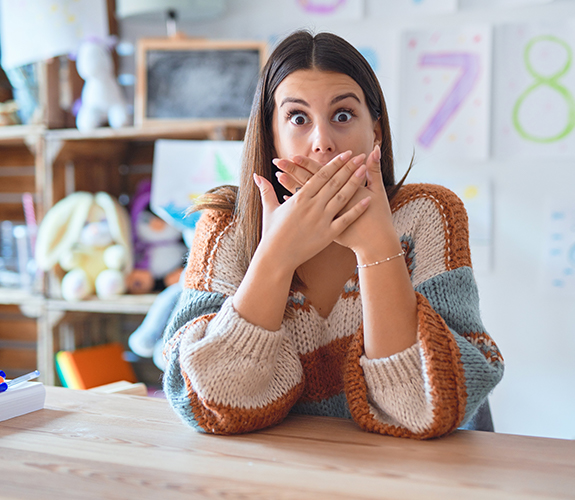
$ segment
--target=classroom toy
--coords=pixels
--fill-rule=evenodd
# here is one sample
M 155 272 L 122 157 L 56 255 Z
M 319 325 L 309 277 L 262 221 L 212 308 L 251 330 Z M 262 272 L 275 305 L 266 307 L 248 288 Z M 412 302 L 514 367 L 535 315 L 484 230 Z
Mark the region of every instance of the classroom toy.
M 130 212 L 134 247 L 134 271 L 128 276 L 128 289 L 130 293 L 148 293 L 153 290 L 159 291 L 178 282 L 182 269 L 183 262 L 187 249 L 183 242 L 181 232 L 153 213 L 150 208 L 151 183 L 148 179 L 139 184 L 133 199 Z
M 163 355 L 163 350 L 162 335 L 182 290 L 182 282 L 185 275 L 182 272 L 180 281 L 168 287 L 159 294 L 153 303 L 141 324 L 130 336 L 128 341 L 130 349 L 139 356 L 145 358 L 152 358 L 155 365 L 163 371 L 166 364 Z
M 79 130 L 85 132 L 92 130 L 108 122 L 112 128 L 118 128 L 127 125 L 129 118 L 126 103 L 115 77 L 112 56 L 104 43 L 96 40 L 87 40 L 81 44 L 77 55 L 76 66 L 79 74 L 85 81 L 81 96 L 81 104 L 76 119 L 76 124 Z
M 58 267 L 65 272 L 61 282 L 61 290 L 63 298 L 70 301 L 83 299 L 95 293 L 101 298 L 109 298 L 122 294 L 126 291 L 126 276 L 133 269 L 133 260 L 129 218 L 125 209 L 109 194 L 102 192 L 95 194 L 84 192 L 76 192 L 61 200 L 48 211 L 39 228 L 36 245 L 36 256 L 38 267 L 46 271 Z

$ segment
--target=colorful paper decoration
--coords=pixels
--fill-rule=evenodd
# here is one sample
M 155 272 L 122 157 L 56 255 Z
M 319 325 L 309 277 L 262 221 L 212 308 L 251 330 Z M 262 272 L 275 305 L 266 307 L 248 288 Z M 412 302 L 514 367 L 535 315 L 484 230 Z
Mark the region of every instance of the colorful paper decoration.
M 364 0 L 292 0 L 295 6 L 300 13 L 304 13 L 308 16 L 313 17 L 329 18 L 331 20 L 358 20 L 363 18 L 364 12 Z
M 194 228 L 199 215 L 185 216 L 194 199 L 215 187 L 227 184 L 238 185 L 243 141 L 207 141 L 157 140 L 155 146 L 151 201 L 151 209 L 167 222 L 181 230 Z
M 548 230 L 545 260 L 545 283 L 547 291 L 556 294 L 575 294 L 575 205 L 572 200 L 565 199 L 561 201 L 555 200 L 548 212 L 547 223 Z
M 498 157 L 507 159 L 560 158 L 575 158 L 575 66 L 573 61 L 575 53 L 575 21 L 556 22 L 504 25 L 497 30 L 497 45 L 499 49 L 494 68 L 495 81 L 494 154 Z
M 491 32 L 489 26 L 469 26 L 456 29 L 446 29 L 411 31 L 404 34 L 402 41 L 402 83 L 401 112 L 402 116 L 401 139 L 402 150 L 409 152 L 415 148 L 417 156 L 421 158 L 432 154 L 434 158 L 452 158 L 460 160 L 486 160 L 489 153 L 489 120 L 490 98 Z
M 76 52 L 81 41 L 90 37 L 104 39 L 109 35 L 106 4 L 105 0 L 2 0 L 2 25 L 0 30 L 2 47 L 2 65 L 4 69 L 12 68 L 58 56 Z

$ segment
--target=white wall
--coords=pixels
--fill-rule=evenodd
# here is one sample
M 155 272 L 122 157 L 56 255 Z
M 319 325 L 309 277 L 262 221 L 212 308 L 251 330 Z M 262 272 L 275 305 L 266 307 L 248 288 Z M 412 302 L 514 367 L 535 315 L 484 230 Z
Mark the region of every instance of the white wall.
M 489 272 L 477 273 L 483 317 L 487 329 L 499 345 L 506 361 L 506 375 L 490 398 L 497 431 L 502 432 L 575 439 L 575 298 L 550 299 L 538 284 L 546 235 L 544 200 L 553 195 L 570 196 L 575 203 L 575 161 L 522 161 L 450 162 L 439 165 L 422 158 L 418 163 L 412 179 L 422 180 L 464 173 L 491 176 L 494 188 L 493 266 Z M 453 26 L 468 23 L 486 22 L 495 26 L 502 22 L 575 19 L 575 2 L 567 0 L 523 7 L 495 8 L 497 0 L 460 0 L 463 5 L 479 7 L 456 12 L 416 17 L 406 15 L 399 0 L 366 0 L 366 16 L 360 21 L 318 22 L 304 16 L 286 15 L 281 6 L 293 0 L 228 0 L 228 9 L 221 19 L 180 25 L 180 30 L 192 36 L 234 39 L 261 39 L 273 42 L 295 28 L 304 27 L 335 32 L 359 47 L 373 47 L 378 53 L 378 74 L 387 99 L 393 128 L 399 130 L 398 114 L 399 100 L 399 37 L 402 30 L 415 27 Z M 145 36 L 165 36 L 164 24 L 126 20 L 121 24 L 122 39 L 131 40 Z M 408 159 L 398 158 L 398 174 L 404 173 Z M 124 68 L 129 71 L 131 63 L 126 58 Z

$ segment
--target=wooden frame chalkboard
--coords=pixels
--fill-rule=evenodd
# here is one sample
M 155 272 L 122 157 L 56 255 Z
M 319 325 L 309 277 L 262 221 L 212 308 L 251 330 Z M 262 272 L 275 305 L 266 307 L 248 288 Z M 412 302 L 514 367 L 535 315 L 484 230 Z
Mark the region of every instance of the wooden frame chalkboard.
M 198 121 L 245 122 L 248 118 L 261 68 L 265 62 L 266 42 L 238 41 L 219 41 L 183 38 L 143 39 L 138 42 L 136 91 L 135 96 L 135 123 L 138 127 L 153 124 L 171 124 L 175 122 Z

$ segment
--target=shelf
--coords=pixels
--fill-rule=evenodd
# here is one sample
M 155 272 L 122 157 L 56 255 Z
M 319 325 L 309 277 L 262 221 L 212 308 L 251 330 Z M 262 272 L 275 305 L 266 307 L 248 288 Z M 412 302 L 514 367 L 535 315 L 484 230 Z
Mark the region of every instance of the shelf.
M 45 133 L 46 129 L 45 125 L 10 125 L 6 126 L 0 126 L 0 145 L 19 145 L 24 144 L 31 138 L 35 139 Z
M 38 306 L 42 304 L 43 298 L 41 295 L 33 294 L 23 289 L 17 288 L 12 288 L 0 287 L 0 305 L 11 305 L 28 306 L 26 305 Z
M 101 300 L 96 297 L 74 302 L 57 299 L 46 299 L 46 309 L 53 311 L 66 311 L 87 312 L 100 313 L 123 314 L 146 314 L 157 296 L 157 294 L 146 294 L 142 295 L 124 295 L 108 300 Z
M 108 127 L 98 128 L 88 133 L 82 132 L 76 129 L 60 129 L 46 130 L 45 136 L 48 140 L 77 141 L 108 140 L 153 140 L 161 138 L 183 138 L 202 139 L 211 138 L 221 130 L 229 128 L 236 128 L 244 131 L 247 125 L 247 119 L 235 119 L 233 120 L 207 120 L 189 121 L 178 123 L 147 125 L 143 127 L 126 127 L 115 129 Z
M 80 132 L 77 128 L 61 129 L 48 129 L 43 125 L 20 125 L 0 126 L 0 145 L 24 144 L 31 138 L 36 138 L 43 135 L 49 140 L 76 141 L 121 140 L 153 140 L 161 138 L 182 138 L 203 139 L 210 138 L 227 129 L 236 129 L 244 131 L 247 125 L 247 119 L 230 119 L 228 120 L 203 120 L 162 123 L 140 127 L 124 127 L 117 129 L 106 127 L 101 127 L 89 132 Z
M 76 311 L 100 313 L 141 314 L 146 314 L 158 294 L 128 295 L 123 295 L 114 299 L 106 300 L 101 300 L 96 297 L 90 298 L 82 301 L 72 302 L 59 299 L 47 299 L 40 295 L 31 293 L 23 289 L 0 287 L 0 305 L 15 305 L 27 308 L 38 308 L 44 305 L 48 309 L 54 311 Z

